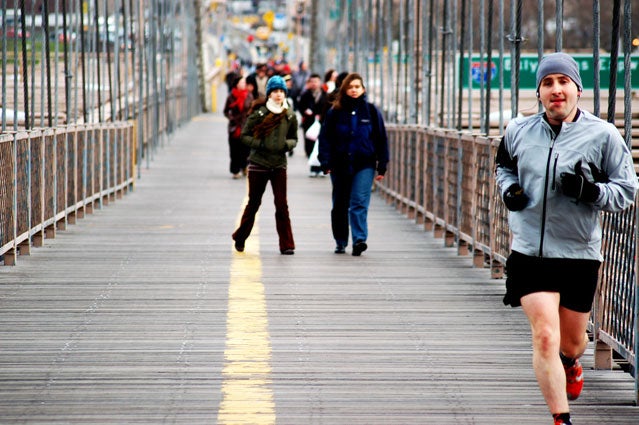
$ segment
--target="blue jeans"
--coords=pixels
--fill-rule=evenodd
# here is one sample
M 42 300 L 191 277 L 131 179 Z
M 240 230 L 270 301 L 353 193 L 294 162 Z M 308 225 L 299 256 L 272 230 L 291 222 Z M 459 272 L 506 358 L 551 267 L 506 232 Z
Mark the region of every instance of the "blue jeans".
M 349 223 L 353 245 L 359 242 L 365 242 L 368 236 L 367 215 L 370 202 L 372 186 L 375 174 L 374 168 L 364 168 L 352 174 L 346 171 L 333 170 L 330 174 L 333 188 L 332 193 L 332 199 L 333 205 L 331 213 L 331 221 L 333 236 L 337 245 L 346 247 L 348 243 L 349 231 Z

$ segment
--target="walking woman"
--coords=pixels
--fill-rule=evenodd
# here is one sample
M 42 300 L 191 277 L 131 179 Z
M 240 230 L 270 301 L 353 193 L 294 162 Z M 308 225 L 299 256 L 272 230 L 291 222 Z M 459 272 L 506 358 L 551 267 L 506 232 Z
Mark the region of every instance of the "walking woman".
M 236 251 L 244 252 L 245 242 L 251 232 L 266 186 L 270 181 L 274 196 L 276 228 L 279 236 L 279 248 L 282 255 L 294 255 L 295 246 L 290 221 L 287 199 L 287 153 L 296 146 L 298 139 L 298 126 L 295 113 L 290 109 L 287 100 L 287 88 L 284 79 L 279 76 L 273 76 L 268 81 L 266 88 L 267 98 L 256 101 L 241 134 L 241 141 L 250 148 L 248 175 L 248 202 L 244 210 L 239 227 L 232 235 Z
M 231 91 L 227 97 L 223 113 L 228 119 L 228 139 L 230 155 L 230 171 L 234 179 L 238 179 L 241 177 L 240 172 L 245 175 L 250 148 L 241 142 L 240 137 L 242 128 L 246 121 L 249 109 L 253 99 L 252 94 L 247 90 L 245 77 L 237 76 L 231 83 Z
M 349 223 L 353 245 L 352 256 L 359 256 L 367 249 L 367 240 L 368 234 L 367 217 L 373 181 L 383 179 L 389 159 L 388 141 L 382 115 L 375 106 L 367 101 L 362 77 L 356 73 L 351 73 L 344 79 L 334 103 L 327 113 L 319 137 L 319 160 L 324 173 L 330 173 L 332 185 L 332 202 L 331 221 L 333 236 L 336 242 L 335 253 L 343 254 L 348 243 L 349 233 Z

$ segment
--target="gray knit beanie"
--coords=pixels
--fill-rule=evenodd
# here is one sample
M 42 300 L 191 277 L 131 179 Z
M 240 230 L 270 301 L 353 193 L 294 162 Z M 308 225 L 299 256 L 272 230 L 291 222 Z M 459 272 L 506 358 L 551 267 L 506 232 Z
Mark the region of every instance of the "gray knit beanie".
M 573 80 L 578 87 L 579 90 L 583 90 L 583 87 L 577 63 L 572 57 L 565 53 L 561 52 L 557 52 L 546 55 L 542 58 L 539 64 L 536 76 L 536 86 L 538 91 L 540 84 L 544 77 L 551 74 L 562 74 L 567 76 Z

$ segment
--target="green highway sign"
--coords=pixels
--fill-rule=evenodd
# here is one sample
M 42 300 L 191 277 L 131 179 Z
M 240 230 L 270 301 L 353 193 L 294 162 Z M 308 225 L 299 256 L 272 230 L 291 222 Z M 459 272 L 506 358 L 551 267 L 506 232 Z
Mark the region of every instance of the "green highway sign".
M 534 54 L 521 55 L 520 62 L 519 89 L 535 89 L 536 75 L 538 64 L 538 56 Z M 470 70 L 473 88 L 479 88 L 482 77 L 485 82 L 489 72 L 481 72 L 481 64 L 479 55 L 473 55 L 470 65 L 466 56 L 461 66 L 464 71 L 463 87 L 468 88 L 468 70 Z M 592 55 L 584 54 L 572 54 L 579 67 L 584 89 L 594 89 L 594 59 Z M 600 87 L 606 90 L 609 86 L 610 56 L 600 56 Z M 639 90 L 639 55 L 631 56 L 631 87 Z M 510 89 L 512 62 L 509 56 L 504 56 L 503 72 L 504 76 L 504 88 Z M 499 58 L 493 56 L 491 70 L 491 88 L 498 88 Z M 618 60 L 617 88 L 623 89 L 624 83 L 624 60 L 621 56 Z M 488 68 L 485 57 L 483 64 L 484 71 Z

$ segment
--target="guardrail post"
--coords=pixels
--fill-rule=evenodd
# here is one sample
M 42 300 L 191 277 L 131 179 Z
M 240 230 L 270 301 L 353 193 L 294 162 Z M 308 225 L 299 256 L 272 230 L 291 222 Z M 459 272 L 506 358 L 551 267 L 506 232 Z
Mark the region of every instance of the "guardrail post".
M 494 279 L 500 279 L 504 277 L 504 265 L 500 262 L 492 258 L 491 263 L 491 278 Z
M 468 256 L 470 252 L 469 250 L 469 246 L 467 241 L 460 239 L 458 242 L 458 248 L 457 252 L 459 256 Z
M 16 264 L 16 257 L 17 257 L 15 249 L 12 249 L 4 253 L 4 265 L 7 266 L 15 266 Z
M 483 251 L 481 250 L 475 249 L 473 252 L 473 266 L 477 268 L 484 268 L 485 266 L 485 255 Z
M 436 224 L 434 225 L 433 236 L 436 238 L 443 238 L 444 234 L 444 228 L 440 224 Z
M 597 338 L 595 341 L 594 360 L 594 368 L 599 370 L 600 369 L 608 370 L 612 369 L 613 365 L 613 359 L 612 348 L 607 344 L 603 342 Z
M 447 230 L 445 233 L 445 238 L 444 236 L 445 243 L 445 247 L 453 247 L 455 243 L 455 233 L 452 232 Z

